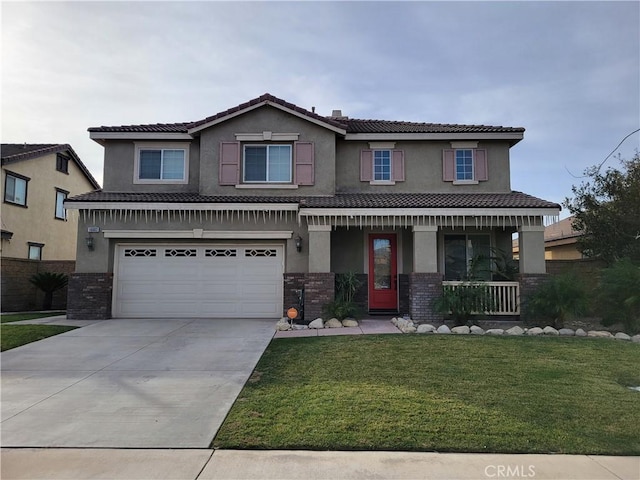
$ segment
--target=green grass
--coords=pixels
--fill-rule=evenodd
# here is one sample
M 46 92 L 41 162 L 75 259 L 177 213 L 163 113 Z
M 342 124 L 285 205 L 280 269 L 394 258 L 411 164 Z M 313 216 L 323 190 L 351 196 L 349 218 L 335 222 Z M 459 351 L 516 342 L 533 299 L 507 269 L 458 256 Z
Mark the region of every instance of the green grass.
M 77 327 L 46 325 L 3 325 L 0 330 L 0 351 L 3 351 L 36 341 L 74 329 Z M 5 313 L 0 316 L 0 323 L 4 324 L 19 321 L 36 319 L 60 315 L 66 313 L 63 311 L 50 311 L 47 312 L 9 313 Z
M 53 316 L 61 315 L 65 313 L 64 311 L 50 311 L 52 312 L 38 313 L 5 313 L 0 316 L 0 323 L 6 323 L 24 320 L 28 320 L 48 317 Z
M 271 342 L 213 442 L 216 448 L 275 449 L 383 450 L 524 453 L 548 453 L 640 455 L 640 394 L 625 387 L 640 384 L 640 345 L 605 339 L 401 335 L 363 336 L 278 339 Z

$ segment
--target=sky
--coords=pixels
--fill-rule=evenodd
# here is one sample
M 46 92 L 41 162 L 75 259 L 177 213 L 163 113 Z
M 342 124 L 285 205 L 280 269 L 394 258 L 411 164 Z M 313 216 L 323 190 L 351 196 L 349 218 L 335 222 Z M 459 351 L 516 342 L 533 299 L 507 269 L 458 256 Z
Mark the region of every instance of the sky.
M 571 194 L 571 187 L 583 181 L 584 169 L 601 163 L 628 134 L 640 128 L 640 2 L 530 2 L 526 1 L 422 2 L 6 2 L 0 4 L 2 52 L 1 73 L 1 143 L 69 143 L 98 180 L 102 181 L 103 147 L 89 139 L 89 126 L 196 121 L 267 93 L 326 116 L 338 108 L 348 117 L 440 123 L 500 125 L 526 128 L 524 139 L 511 149 L 512 189 L 560 203 Z M 630 159 L 640 147 L 640 132 L 627 138 L 604 166 L 619 167 L 615 154 Z

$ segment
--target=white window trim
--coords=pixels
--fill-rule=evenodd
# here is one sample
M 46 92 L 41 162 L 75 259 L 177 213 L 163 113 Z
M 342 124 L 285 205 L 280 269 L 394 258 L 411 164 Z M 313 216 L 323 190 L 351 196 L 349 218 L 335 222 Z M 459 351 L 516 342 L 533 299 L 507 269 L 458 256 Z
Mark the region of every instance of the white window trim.
M 30 179 L 21 175 L 12 172 L 6 171 L 6 176 L 4 182 L 3 201 L 6 203 L 23 207 L 27 207 L 28 191 L 28 184 Z M 16 202 L 17 201 L 7 199 L 8 191 L 6 188 L 7 186 L 7 182 L 9 177 L 14 178 L 14 199 L 15 197 L 15 181 L 23 181 L 25 185 L 24 190 L 24 203 Z
M 69 192 L 56 188 L 55 191 L 55 205 L 54 218 L 60 220 L 67 221 L 67 213 L 65 208 L 64 203 L 68 196 Z M 61 204 L 62 212 L 62 216 L 58 216 L 58 201 L 59 195 L 63 195 Z
M 395 181 L 391 180 L 373 180 L 368 183 L 371 185 L 395 185 L 396 183 Z
M 478 181 L 476 179 L 475 156 L 476 157 L 475 148 L 455 148 L 454 151 L 454 178 L 453 185 L 463 185 L 478 184 Z M 471 151 L 471 161 L 472 175 L 472 179 L 457 179 L 458 172 L 457 167 L 457 151 L 463 151 L 467 150 Z
M 291 185 L 293 181 L 293 145 L 287 143 L 277 144 L 246 144 L 242 146 L 242 185 L 246 186 L 241 188 L 249 188 L 261 185 L 273 185 L 277 188 L 283 185 Z M 245 166 L 246 158 L 246 147 L 264 147 L 267 151 L 267 155 L 266 174 L 268 174 L 269 160 L 269 154 L 268 156 L 269 147 L 275 147 L 277 146 L 286 146 L 290 148 L 289 168 L 289 181 L 271 181 L 267 180 L 263 181 L 247 181 L 245 178 L 246 170 Z M 235 188 L 238 188 L 237 184 Z
M 264 131 L 260 133 L 236 133 L 235 136 L 236 140 L 241 142 L 256 141 L 271 141 L 275 142 L 292 141 L 298 141 L 300 134 L 298 133 L 281 133 L 268 131 Z
M 372 185 L 395 185 L 395 181 L 393 179 L 393 150 L 389 148 L 377 148 L 372 150 L 372 179 L 369 183 Z M 375 180 L 375 151 L 385 151 L 389 152 L 389 179 Z
M 134 184 L 189 184 L 189 143 L 149 143 L 135 142 L 135 153 L 133 179 Z M 175 179 L 164 180 L 162 179 L 139 179 L 140 155 L 141 150 L 184 150 L 184 178 L 179 180 Z

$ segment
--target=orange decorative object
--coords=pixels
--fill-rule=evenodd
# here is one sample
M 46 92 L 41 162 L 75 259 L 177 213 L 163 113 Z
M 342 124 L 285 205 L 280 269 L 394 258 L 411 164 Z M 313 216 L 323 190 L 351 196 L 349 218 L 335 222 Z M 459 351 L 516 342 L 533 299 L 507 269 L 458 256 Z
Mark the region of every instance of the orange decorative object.
M 287 314 L 288 318 L 292 320 L 296 318 L 297 318 L 298 314 L 299 313 L 297 309 L 292 307 L 287 310 Z

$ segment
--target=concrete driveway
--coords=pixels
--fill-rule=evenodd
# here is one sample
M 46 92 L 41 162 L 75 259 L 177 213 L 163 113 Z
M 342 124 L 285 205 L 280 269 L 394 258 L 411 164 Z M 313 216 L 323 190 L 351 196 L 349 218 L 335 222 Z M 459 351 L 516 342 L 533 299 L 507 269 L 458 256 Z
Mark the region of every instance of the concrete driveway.
M 1 353 L 2 383 L 2 447 L 207 448 L 274 333 L 275 320 L 161 319 L 115 319 L 100 321 L 73 331 Z

